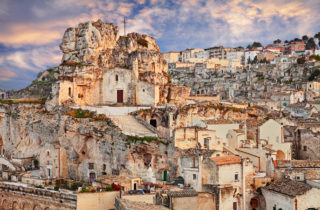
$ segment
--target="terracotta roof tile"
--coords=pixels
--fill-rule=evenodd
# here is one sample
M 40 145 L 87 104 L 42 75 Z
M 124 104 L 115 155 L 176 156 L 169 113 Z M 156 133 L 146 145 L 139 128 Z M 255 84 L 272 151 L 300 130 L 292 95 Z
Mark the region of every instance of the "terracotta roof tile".
M 234 164 L 241 163 L 241 158 L 238 156 L 233 155 L 229 155 L 229 156 L 211 157 L 210 159 L 214 161 L 216 164 L 217 165 L 223 165 Z
M 288 167 L 297 168 L 320 168 L 320 160 L 276 160 L 277 166 L 275 167 L 286 168 L 290 168 Z
M 311 189 L 313 188 L 309 185 L 302 182 L 299 182 L 288 179 L 282 179 L 271 183 L 269 186 L 265 187 L 265 189 L 273 191 L 287 195 L 292 196 L 302 195 Z
M 187 190 L 171 191 L 170 191 L 167 193 L 169 197 L 191 197 L 196 196 L 198 195 L 197 191 L 196 191 L 193 189 L 187 189 Z

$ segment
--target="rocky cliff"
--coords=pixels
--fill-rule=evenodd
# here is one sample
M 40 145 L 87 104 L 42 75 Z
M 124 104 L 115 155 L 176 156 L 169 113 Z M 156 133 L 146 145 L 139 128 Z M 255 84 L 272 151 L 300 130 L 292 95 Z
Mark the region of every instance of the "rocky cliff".
M 5 157 L 10 160 L 16 158 L 33 158 L 39 161 L 40 171 L 40 177 L 47 178 L 48 174 L 47 168 L 51 169 L 51 177 L 79 180 L 89 180 L 89 173 L 95 173 L 96 177 L 103 175 L 103 174 L 120 173 L 145 177 L 148 175 L 157 176 L 158 172 L 161 168 L 167 168 L 167 154 L 166 156 L 167 145 L 162 141 L 155 139 L 149 139 L 145 140 L 138 138 L 129 138 L 105 116 L 97 116 L 93 113 L 72 110 L 61 107 L 57 107 L 51 112 L 45 109 L 45 106 L 41 104 L 0 104 L 0 147 L 3 149 Z M 93 168 L 89 169 L 89 163 L 93 163 Z
M 164 85 L 168 83 L 167 66 L 161 54 L 158 46 L 154 39 L 148 35 L 135 33 L 130 33 L 125 36 L 120 36 L 119 29 L 118 27 L 111 23 L 105 23 L 100 20 L 93 22 L 89 22 L 81 24 L 76 28 L 70 28 L 65 31 L 60 48 L 63 53 L 62 63 L 60 66 L 60 73 L 71 73 L 77 68 L 67 68 L 70 66 L 81 68 L 86 68 L 86 66 L 94 66 L 97 68 L 107 68 L 111 69 L 117 67 L 131 69 L 136 65 L 138 65 L 139 73 L 141 73 L 141 79 L 154 84 L 156 83 Z M 145 72 L 149 72 L 146 76 Z M 153 80 L 148 78 L 151 76 Z

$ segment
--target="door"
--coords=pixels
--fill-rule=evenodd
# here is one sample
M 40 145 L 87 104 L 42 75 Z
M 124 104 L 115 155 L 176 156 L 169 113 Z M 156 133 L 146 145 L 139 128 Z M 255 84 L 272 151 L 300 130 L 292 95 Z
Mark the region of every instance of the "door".
M 163 172 L 163 181 L 167 181 L 167 171 L 165 169 Z
M 90 173 L 89 177 L 90 175 L 90 182 L 96 181 L 95 180 L 96 176 L 95 173 Z
M 117 90 L 117 103 L 123 103 L 123 90 Z

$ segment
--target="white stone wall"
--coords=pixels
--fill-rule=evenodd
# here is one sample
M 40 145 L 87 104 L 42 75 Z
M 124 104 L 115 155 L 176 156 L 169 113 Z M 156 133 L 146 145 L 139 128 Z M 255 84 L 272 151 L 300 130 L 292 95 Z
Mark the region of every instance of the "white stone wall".
M 294 198 L 287 196 L 283 194 L 278 193 L 269 191 L 269 190 L 262 189 L 262 192 L 264 197 L 266 201 L 266 210 L 273 210 L 273 207 L 276 206 L 276 209 L 290 210 L 294 210 L 295 209 L 294 202 Z
M 145 82 L 139 81 L 136 87 L 136 104 L 139 105 L 149 105 L 156 106 L 159 101 L 159 86 L 158 86 L 151 84 Z
M 227 184 L 231 184 L 234 187 L 241 187 L 241 182 L 242 176 L 241 169 L 241 165 L 239 162 L 238 164 L 234 164 L 222 165 L 218 166 L 219 168 L 219 178 L 218 183 L 221 185 Z M 235 174 L 238 174 L 238 180 L 235 180 Z
M 117 90 L 123 90 L 123 103 L 132 103 L 132 88 L 130 88 L 130 85 L 132 85 L 132 70 L 126 69 L 116 68 L 114 69 L 109 69 L 105 70 L 103 75 L 102 92 L 103 103 L 106 104 L 116 104 L 117 102 Z M 118 76 L 118 81 L 116 81 L 116 76 Z M 130 100 L 131 97 L 131 102 Z
M 216 131 L 216 135 L 217 137 L 222 139 L 223 143 L 228 143 L 227 141 L 227 137 L 226 137 L 229 130 L 234 129 L 239 129 L 239 124 L 208 124 L 208 129 L 210 130 L 214 130 Z
M 282 125 L 277 122 L 271 119 L 269 120 L 261 126 L 259 128 L 259 139 L 267 140 L 268 144 L 272 145 L 272 149 L 276 151 L 280 150 L 284 153 L 285 157 L 283 158 L 287 159 L 291 159 L 291 143 L 285 143 L 283 142 Z

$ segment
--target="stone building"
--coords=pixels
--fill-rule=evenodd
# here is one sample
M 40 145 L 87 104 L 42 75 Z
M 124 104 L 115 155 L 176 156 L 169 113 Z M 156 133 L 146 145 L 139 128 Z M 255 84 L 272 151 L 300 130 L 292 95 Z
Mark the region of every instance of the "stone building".
M 320 198 L 319 200 L 320 193 L 320 189 L 314 188 L 309 185 L 302 182 L 298 182 L 287 179 L 282 179 L 271 183 L 269 186 L 262 188 L 262 192 L 264 197 L 266 201 L 266 210 L 280 209 L 295 210 L 316 209 L 320 208 Z
M 314 160 L 273 160 L 275 161 L 270 161 L 269 169 L 268 169 L 267 173 L 270 177 L 274 177 L 275 179 L 288 178 L 296 181 L 315 180 L 320 180 L 320 161 Z
M 308 128 L 306 129 L 299 129 L 297 133 L 297 151 L 298 159 L 305 160 L 320 160 L 320 143 L 319 132 L 315 132 L 311 130 L 313 129 Z
M 222 151 L 222 141 L 221 139 L 216 137 L 216 131 L 214 130 L 208 130 L 204 128 L 196 127 L 184 127 L 175 129 L 174 135 L 174 139 L 175 147 L 182 149 L 188 149 L 192 148 L 207 149 Z
M 283 130 L 283 126 L 271 118 L 270 120 L 266 121 L 264 124 L 259 127 L 259 140 L 261 141 L 265 141 L 265 144 L 269 145 L 270 149 L 276 151 L 276 155 L 275 159 L 283 159 L 290 160 L 291 158 L 291 143 L 289 142 L 284 142 Z
M 215 194 L 217 202 L 216 203 L 216 209 L 241 209 L 241 205 L 244 201 L 241 201 L 243 194 L 242 189 L 243 191 L 243 167 L 241 158 L 237 156 L 223 156 L 221 157 L 213 157 L 205 159 L 203 161 L 202 182 L 204 191 L 210 191 Z

